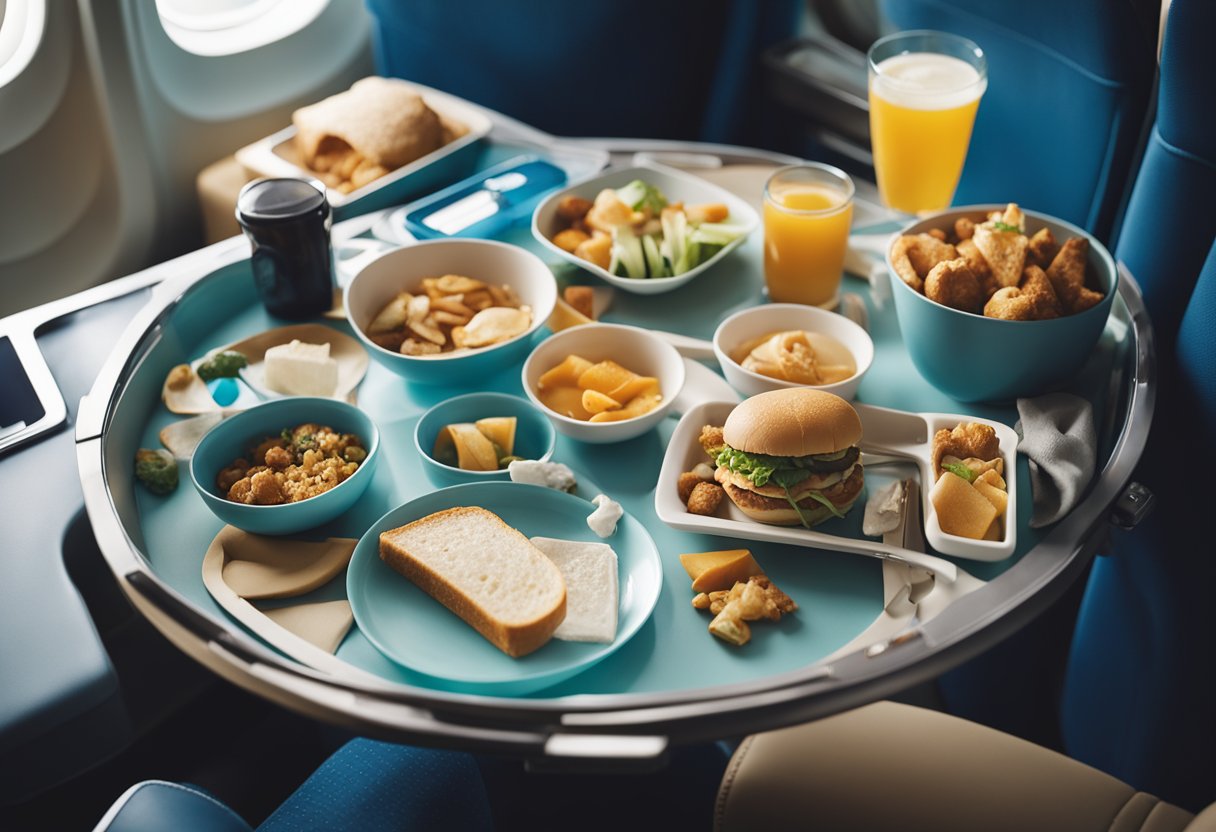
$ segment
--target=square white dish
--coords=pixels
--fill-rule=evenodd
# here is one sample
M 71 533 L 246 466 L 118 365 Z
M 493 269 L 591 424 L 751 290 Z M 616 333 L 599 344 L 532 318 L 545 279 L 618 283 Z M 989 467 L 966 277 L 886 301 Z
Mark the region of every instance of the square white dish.
M 1011 556 L 1016 549 L 1017 488 L 1015 467 L 1017 436 L 1013 429 L 999 422 L 955 414 L 913 413 L 854 403 L 863 425 L 861 452 L 903 458 L 915 464 L 920 475 L 925 538 L 937 553 L 983 561 L 1000 561 Z M 973 540 L 942 532 L 929 496 L 932 480 L 931 445 L 933 433 L 942 428 L 952 428 L 962 422 L 977 422 L 990 425 L 997 431 L 1008 490 L 1004 540 L 996 541 Z M 673 528 L 707 534 L 874 555 L 881 554 L 884 545 L 876 539 L 861 537 L 843 537 L 797 526 L 766 525 L 750 519 L 727 498 L 714 516 L 693 515 L 679 499 L 676 483 L 680 473 L 691 470 L 698 462 L 709 462 L 698 440 L 702 425 L 722 425 L 735 405 L 727 402 L 709 402 L 690 409 L 679 422 L 668 444 L 656 487 L 655 506 L 658 518 Z M 861 512 L 865 503 L 860 499 L 852 511 Z
M 355 215 L 348 207 L 359 202 L 359 214 L 398 204 L 409 198 L 457 180 L 472 171 L 478 151 L 477 145 L 491 128 L 490 120 L 479 107 L 459 98 L 425 86 L 406 82 L 421 96 L 429 107 L 442 117 L 464 124 L 469 130 L 466 134 L 427 154 L 349 193 L 326 188 L 326 195 L 338 219 Z M 299 162 L 295 147 L 295 126 L 288 127 L 236 151 L 237 162 L 259 177 L 288 177 L 316 179 L 318 174 Z
M 593 274 L 614 286 L 628 292 L 645 295 L 665 293 L 681 287 L 712 267 L 743 243 L 759 224 L 759 217 L 751 205 L 734 194 L 695 175 L 654 163 L 646 165 L 612 170 L 554 193 L 538 205 L 533 215 L 532 232 L 537 241 L 563 259 Z M 689 204 L 704 203 L 725 203 L 729 212 L 729 223 L 745 228 L 745 232 L 704 263 L 682 274 L 673 277 L 642 279 L 617 276 L 560 248 L 551 241 L 558 230 L 557 205 L 566 196 L 577 196 L 593 201 L 600 190 L 621 188 L 636 179 L 641 179 L 657 187 L 669 201 Z

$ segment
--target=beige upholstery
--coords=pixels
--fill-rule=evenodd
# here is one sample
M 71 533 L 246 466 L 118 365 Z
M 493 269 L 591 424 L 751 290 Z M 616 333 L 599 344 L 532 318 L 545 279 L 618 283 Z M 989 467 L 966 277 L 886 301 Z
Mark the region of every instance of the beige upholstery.
M 884 702 L 819 721 L 748 738 L 736 752 L 723 780 L 717 800 L 715 828 L 724 832 L 771 829 L 873 830 L 956 832 L 1015 830 L 1082 832 L 1198 832 L 1215 828 L 1216 814 L 1190 825 L 1192 814 L 1136 790 L 1114 778 L 1054 752 L 985 727 L 933 711 Z
M 196 185 L 204 228 L 205 243 L 210 244 L 241 233 L 235 218 L 236 200 L 241 188 L 253 178 L 231 155 L 208 166 L 197 175 Z

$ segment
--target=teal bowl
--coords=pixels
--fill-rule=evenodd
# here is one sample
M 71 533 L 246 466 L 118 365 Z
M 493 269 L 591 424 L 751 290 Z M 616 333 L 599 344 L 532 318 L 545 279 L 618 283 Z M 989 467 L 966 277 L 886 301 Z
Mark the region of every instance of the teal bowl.
M 1089 276 L 1105 296 L 1101 302 L 1082 313 L 1045 321 L 1008 321 L 965 312 L 941 305 L 908 286 L 893 270 L 889 250 L 886 258 L 899 325 L 906 351 L 920 374 L 933 386 L 959 402 L 1000 402 L 1043 393 L 1062 387 L 1082 369 L 1105 327 L 1117 289 L 1118 273 L 1110 253 L 1092 235 L 1069 223 L 1024 209 L 1028 235 L 1047 226 L 1060 244 L 1072 237 L 1085 237 L 1089 243 Z M 936 228 L 948 230 L 960 216 L 982 221 L 990 211 L 1004 209 L 1003 204 L 955 208 L 920 220 L 904 228 L 899 234 L 917 234 Z
M 212 513 L 225 523 L 252 533 L 270 535 L 287 535 L 324 524 L 351 508 L 370 484 L 379 455 L 380 443 L 379 431 L 370 417 L 356 406 L 334 399 L 306 397 L 288 397 L 263 403 L 230 416 L 210 430 L 199 443 L 190 462 L 190 475 L 195 487 Z M 246 455 L 250 447 L 265 437 L 279 434 L 283 429 L 309 422 L 330 426 L 338 432 L 355 434 L 363 440 L 369 454 L 354 474 L 337 486 L 312 498 L 293 503 L 265 506 L 230 502 L 220 495 L 214 483 L 218 472 L 236 459 Z
M 476 387 L 488 376 L 522 362 L 534 346 L 556 303 L 558 290 L 552 272 L 538 256 L 522 248 L 505 243 L 478 239 L 438 239 L 413 244 L 390 251 L 369 263 L 355 275 L 344 291 L 344 306 L 347 319 L 373 359 L 410 382 L 435 386 Z M 488 283 L 509 285 L 532 311 L 531 328 L 516 337 L 492 346 L 425 356 L 408 356 L 376 345 L 364 332 L 381 309 L 402 291 L 418 289 L 423 278 L 448 274 L 464 275 Z
M 436 439 L 441 429 L 450 424 L 476 421 L 483 418 L 498 417 L 513 417 L 517 419 L 514 454 L 530 460 L 547 461 L 552 455 L 557 434 L 548 419 L 526 400 L 517 396 L 499 393 L 479 392 L 454 397 L 439 403 L 426 411 L 416 424 L 414 432 L 414 442 L 429 478 L 440 487 L 464 483 L 509 480 L 508 470 L 488 471 L 468 471 L 439 462 L 432 455 Z

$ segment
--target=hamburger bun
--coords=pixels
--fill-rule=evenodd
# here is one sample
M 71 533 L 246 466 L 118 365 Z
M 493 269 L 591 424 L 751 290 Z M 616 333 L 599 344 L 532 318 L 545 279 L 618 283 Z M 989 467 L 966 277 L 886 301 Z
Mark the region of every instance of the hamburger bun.
M 791 388 L 765 392 L 745 400 L 731 412 L 723 428 L 723 440 L 732 447 L 750 453 L 790 457 L 835 453 L 857 444 L 862 437 L 862 425 L 857 413 L 847 401 L 833 394 L 809 388 Z

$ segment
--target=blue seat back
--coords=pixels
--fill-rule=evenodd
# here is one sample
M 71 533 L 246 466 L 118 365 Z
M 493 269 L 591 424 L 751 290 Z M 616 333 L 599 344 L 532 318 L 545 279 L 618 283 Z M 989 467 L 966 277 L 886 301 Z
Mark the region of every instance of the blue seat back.
M 1131 3 L 1106 0 L 1026 0 L 1011 4 L 986 0 L 883 0 L 882 10 L 897 29 L 935 29 L 965 36 L 981 46 L 989 62 L 989 85 L 979 109 L 968 156 L 954 204 L 1015 202 L 1068 220 L 1106 240 L 1120 204 L 1142 130 L 1153 75 L 1154 37 L 1151 17 L 1147 22 Z
M 572 4 L 487 2 L 480 0 L 366 0 L 376 22 L 374 40 L 377 68 L 382 74 L 405 78 L 472 100 L 559 136 L 613 136 L 740 141 L 748 135 L 749 113 L 759 96 L 749 95 L 759 77 L 758 56 L 764 47 L 793 34 L 799 5 L 795 0 L 705 0 L 691 5 L 679 0 L 589 0 Z
M 1070 755 L 1194 811 L 1216 798 L 1216 631 L 1211 596 L 1216 583 L 1216 555 L 1206 474 L 1216 463 L 1216 445 L 1209 434 L 1216 423 L 1216 229 L 1216 122 L 1210 113 L 1216 56 L 1209 39 L 1216 26 L 1216 5 L 1205 0 L 1173 0 L 1162 46 L 1158 115 L 1128 207 L 1116 253 L 1141 284 L 1157 339 L 1157 405 L 1148 445 L 1136 475 L 1159 499 L 1157 512 L 1132 532 L 1117 534 L 1111 556 L 1098 559 L 1091 573 L 1073 642 L 1063 710 L 1064 737 Z

